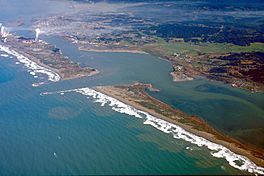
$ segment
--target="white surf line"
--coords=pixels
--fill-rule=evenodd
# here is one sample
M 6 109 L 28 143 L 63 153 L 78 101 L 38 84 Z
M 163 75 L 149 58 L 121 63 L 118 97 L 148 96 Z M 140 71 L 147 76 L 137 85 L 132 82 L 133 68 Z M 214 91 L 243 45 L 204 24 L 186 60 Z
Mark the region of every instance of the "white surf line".
M 89 88 L 79 88 L 81 89 L 76 89 L 54 92 L 49 92 L 41 93 L 41 95 L 59 94 L 63 95 L 70 92 L 75 92 L 79 93 L 88 97 L 91 97 L 95 100 L 93 101 L 101 104 L 101 106 L 109 105 L 114 111 L 132 116 L 139 118 L 144 119 L 144 124 L 153 126 L 155 128 L 165 133 L 172 134 L 174 138 L 178 139 L 182 139 L 186 141 L 196 145 L 200 147 L 204 146 L 208 148 L 212 152 L 210 152 L 213 157 L 220 158 L 224 158 L 229 164 L 231 166 L 242 171 L 246 171 L 250 173 L 260 174 L 264 174 L 264 168 L 256 165 L 256 164 L 246 157 L 235 153 L 230 150 L 224 146 L 212 142 L 206 139 L 193 134 L 176 125 L 155 117 L 146 112 L 139 110 L 120 101 L 116 99 L 94 90 Z
M 9 57 L 9 55 L 7 54 L 1 54 L 0 56 L 3 57 Z
M 33 76 L 35 76 L 36 73 L 46 74 L 48 76 L 48 80 L 54 82 L 56 82 L 60 80 L 60 78 L 59 74 L 51 70 L 41 66 L 36 63 L 32 61 L 28 58 L 11 49 L 8 47 L 1 45 L 0 46 L 0 51 L 2 51 L 17 58 L 17 60 L 21 63 L 22 63 L 30 70 L 30 74 Z

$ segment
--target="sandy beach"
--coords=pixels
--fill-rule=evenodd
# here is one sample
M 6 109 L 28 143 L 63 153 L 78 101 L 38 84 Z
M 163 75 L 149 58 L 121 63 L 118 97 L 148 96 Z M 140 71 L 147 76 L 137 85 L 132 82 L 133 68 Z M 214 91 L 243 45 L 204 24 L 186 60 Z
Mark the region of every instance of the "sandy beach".
M 258 157 L 254 156 L 253 152 L 250 149 L 244 148 L 239 147 L 237 144 L 218 139 L 212 134 L 205 132 L 197 130 L 185 124 L 180 123 L 177 121 L 167 117 L 143 106 L 135 102 L 131 99 L 127 99 L 119 95 L 118 94 L 111 86 L 108 86 L 104 87 L 96 87 L 95 90 L 112 97 L 139 110 L 141 110 L 161 119 L 179 126 L 191 133 L 204 138 L 214 143 L 222 145 L 226 147 L 235 153 L 245 156 L 254 162 L 258 165 L 262 167 L 264 167 L 264 160 Z
M 5 43 L 5 45 L 3 45 L 3 47 L 8 48 L 7 51 L 11 50 L 10 51 L 10 52 L 14 51 L 17 55 L 22 55 L 18 57 L 23 57 L 27 59 L 33 63 L 34 63 L 40 67 L 41 69 L 41 66 L 44 70 L 48 70 L 53 73 L 58 75 L 59 76 L 61 80 L 66 80 L 78 78 L 88 76 L 92 76 L 99 73 L 99 71 L 95 69 L 89 68 L 90 70 L 88 74 L 88 72 L 76 74 L 65 75 L 63 72 L 66 70 L 62 69 L 57 69 L 48 65 L 45 64 L 41 62 L 39 58 L 35 58 L 37 57 L 33 55 L 35 54 L 31 54 L 25 51 L 18 49 L 17 50 L 17 46 L 12 46 L 8 43 Z M 39 70 L 39 73 L 41 73 L 44 71 L 40 72 Z M 48 55 L 47 56 L 48 58 Z M 88 70 L 88 67 L 87 68 Z

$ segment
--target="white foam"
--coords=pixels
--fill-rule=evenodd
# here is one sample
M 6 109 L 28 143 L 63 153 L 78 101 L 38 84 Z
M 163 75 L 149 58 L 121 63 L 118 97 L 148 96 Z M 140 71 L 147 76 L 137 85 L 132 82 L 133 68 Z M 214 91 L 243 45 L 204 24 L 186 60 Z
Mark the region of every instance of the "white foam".
M 34 76 L 35 76 L 36 73 L 39 73 L 44 74 L 48 76 L 48 80 L 54 82 L 56 82 L 60 80 L 60 75 L 55 72 L 51 70 L 41 66 L 22 55 L 13 50 L 8 47 L 1 45 L 0 46 L 0 51 L 6 52 L 6 53 L 15 57 L 16 57 L 19 62 L 24 64 L 30 71 L 30 74 Z
M 59 94 L 70 92 L 76 92 L 93 98 L 95 102 L 101 103 L 101 106 L 109 105 L 115 111 L 133 116 L 144 119 L 144 124 L 153 126 L 155 128 L 166 133 L 172 134 L 174 138 L 178 139 L 182 139 L 186 141 L 196 145 L 200 147 L 204 146 L 211 150 L 211 154 L 213 157 L 226 159 L 231 166 L 240 170 L 250 172 L 248 173 L 264 174 L 264 168 L 258 166 L 253 162 L 246 157 L 235 153 L 230 150 L 224 146 L 214 143 L 206 139 L 193 134 L 176 125 L 155 117 L 147 113 L 132 107 L 118 100 L 89 88 L 81 88 L 77 89 L 55 92 Z M 45 95 L 54 94 L 54 92 L 46 92 L 45 93 L 41 93 L 41 95 Z M 239 164 L 235 163 L 238 162 Z
M 36 73 L 32 71 L 30 71 L 30 74 L 34 76 L 36 75 Z
M 8 57 L 10 55 L 6 54 L 1 54 L 1 57 Z
M 46 83 L 44 82 L 41 82 L 37 83 L 33 83 L 32 85 L 33 87 L 37 87 L 42 85 Z

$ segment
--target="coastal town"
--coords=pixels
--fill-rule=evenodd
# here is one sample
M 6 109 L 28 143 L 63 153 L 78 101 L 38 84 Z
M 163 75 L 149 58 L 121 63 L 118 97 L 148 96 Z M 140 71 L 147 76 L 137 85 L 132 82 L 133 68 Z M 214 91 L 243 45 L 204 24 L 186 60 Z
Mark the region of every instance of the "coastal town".
M 132 17 L 123 13 L 110 13 L 106 15 L 102 15 L 80 12 L 68 15 L 60 16 L 54 16 L 41 20 L 35 22 L 35 27 L 45 30 L 47 35 L 55 34 L 62 37 L 78 46 L 79 50 L 85 51 L 104 52 L 117 52 L 148 53 L 169 61 L 172 65 L 172 69 L 171 73 L 173 81 L 189 81 L 201 76 L 209 79 L 223 82 L 237 88 L 244 89 L 252 92 L 252 93 L 264 91 L 263 59 L 264 44 L 259 42 L 258 38 L 250 44 L 247 40 L 253 39 L 244 34 L 247 38 L 239 42 L 240 38 L 234 39 L 229 43 L 226 41 L 220 41 L 225 30 L 230 30 L 224 28 L 223 25 L 210 27 L 206 25 L 188 25 L 160 24 L 156 21 L 152 21 L 140 18 Z M 183 30 L 179 31 L 177 29 L 185 27 L 188 31 Z M 191 31 L 199 29 L 199 33 L 196 34 Z M 177 37 L 178 33 L 179 32 L 184 37 Z M 172 35 L 165 35 L 170 32 Z M 262 34 L 253 34 L 257 36 Z M 195 37 L 199 35 L 204 37 Z M 175 28 L 176 31 L 170 30 Z M 255 79 L 257 73 L 258 78 Z M 229 37 L 234 38 L 234 36 Z

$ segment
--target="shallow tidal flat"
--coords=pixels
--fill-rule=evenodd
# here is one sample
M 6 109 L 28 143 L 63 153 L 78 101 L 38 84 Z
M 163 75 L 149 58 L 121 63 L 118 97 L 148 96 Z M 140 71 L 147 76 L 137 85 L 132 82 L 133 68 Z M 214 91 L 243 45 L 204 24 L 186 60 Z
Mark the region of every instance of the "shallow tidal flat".
M 115 98 L 138 109 L 148 113 L 154 116 L 172 123 L 181 127 L 187 131 L 202 137 L 208 140 L 226 147 L 232 151 L 239 154 L 247 157 L 252 160 L 259 165 L 263 166 L 263 154 L 259 151 L 253 149 L 230 137 L 220 133 L 210 126 L 204 121 L 198 117 L 188 115 L 179 110 L 175 109 L 164 103 L 148 95 L 145 91 L 145 89 L 149 89 L 151 92 L 154 89 L 147 84 L 136 83 L 132 85 L 116 86 L 104 86 L 96 87 L 96 90 L 110 96 Z

